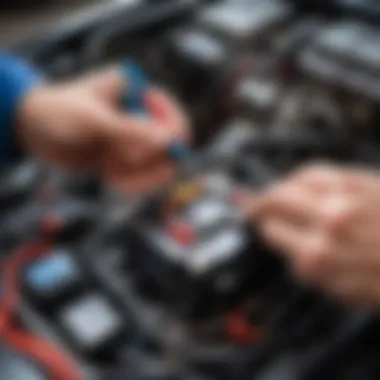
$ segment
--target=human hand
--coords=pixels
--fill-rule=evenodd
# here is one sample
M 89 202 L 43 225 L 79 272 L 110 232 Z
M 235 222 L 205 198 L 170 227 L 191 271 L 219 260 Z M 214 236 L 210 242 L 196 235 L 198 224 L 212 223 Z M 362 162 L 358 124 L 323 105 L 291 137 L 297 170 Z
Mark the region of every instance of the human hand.
M 281 184 L 275 186 L 260 197 L 251 201 L 250 214 L 266 241 L 288 259 L 300 278 L 310 284 L 316 286 L 343 301 L 364 306 L 380 307 L 380 178 L 378 174 L 367 171 L 343 169 L 325 166 L 315 166 L 296 172 Z
M 18 142 L 22 149 L 48 161 L 73 170 L 85 170 L 97 172 L 127 193 L 132 194 L 156 188 L 171 178 L 174 168 L 166 154 L 166 149 L 172 140 L 183 140 L 188 138 L 187 122 L 179 107 L 166 94 L 158 90 L 151 90 L 146 99 L 146 106 L 150 116 L 145 118 L 132 116 L 121 108 L 122 97 L 128 86 L 121 72 L 116 69 L 109 70 L 63 84 L 47 84 L 34 89 L 24 100 L 19 109 L 17 134 Z

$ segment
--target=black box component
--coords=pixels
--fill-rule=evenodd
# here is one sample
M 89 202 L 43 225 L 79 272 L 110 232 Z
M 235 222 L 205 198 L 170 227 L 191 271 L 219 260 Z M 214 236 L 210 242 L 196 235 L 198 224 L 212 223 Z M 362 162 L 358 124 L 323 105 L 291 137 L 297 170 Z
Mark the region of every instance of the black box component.
M 333 9 L 336 13 L 340 15 L 344 15 L 348 17 L 352 17 L 367 23 L 371 23 L 375 25 L 379 25 L 380 15 L 380 5 L 378 0 L 330 0 Z
M 16 167 L 13 167 L 11 171 L 5 170 L 2 174 L 2 180 L 0 186 L 0 212 L 3 213 L 13 207 L 17 207 L 27 201 L 33 195 L 41 181 L 43 175 L 41 168 L 35 162 L 27 162 L 20 164 Z
M 92 199 L 100 196 L 102 192 L 103 188 L 103 184 L 100 178 L 93 175 L 84 175 L 82 174 L 77 176 L 73 175 L 68 179 L 67 179 L 63 185 L 64 190 L 69 194 L 85 199 Z
M 100 293 L 94 292 L 85 295 L 68 304 L 61 309 L 58 318 L 58 322 L 60 327 L 68 338 L 80 353 L 88 358 L 99 360 L 107 360 L 113 358 L 117 351 L 122 345 L 127 334 L 128 326 L 125 318 L 112 304 L 105 296 Z
M 306 73 L 325 82 L 340 86 L 351 92 L 353 91 L 378 101 L 380 100 L 380 29 L 352 21 L 342 21 L 322 30 L 300 56 L 300 65 L 302 70 Z
M 201 319 L 222 313 L 242 301 L 248 294 L 252 295 L 262 285 L 266 283 L 275 272 L 274 260 L 247 225 L 242 214 L 238 209 L 237 204 L 241 195 L 227 176 L 217 173 L 209 173 L 196 179 L 177 183 L 171 191 L 148 210 L 148 215 L 143 215 L 139 224 L 125 238 L 131 252 L 130 267 L 135 276 L 137 286 L 147 296 L 164 304 L 183 317 L 193 319 Z
M 37 260 L 28 266 L 25 270 L 23 278 L 23 286 L 28 297 L 34 305 L 45 312 L 51 312 L 55 310 L 56 306 L 69 298 L 79 294 L 83 289 L 85 285 L 83 274 L 78 264 L 70 253 L 63 248 L 57 249 L 46 256 Z
M 281 97 L 281 90 L 280 85 L 273 80 L 265 78 L 260 78 L 252 76 L 240 81 L 237 87 L 235 97 L 235 105 L 238 115 L 257 122 L 268 122 L 273 116 L 273 114 L 279 104 Z
M 0 249 L 7 253 L 22 242 L 34 239 L 37 227 L 42 214 L 41 205 L 36 203 L 28 203 L 25 205 L 20 205 L 11 212 L 7 213 L 1 218 L 0 227 Z
M 210 140 L 226 115 L 230 112 L 229 107 L 225 104 L 230 92 L 228 88 L 237 75 L 237 57 L 234 52 L 228 50 L 223 42 L 208 33 L 195 28 L 182 28 L 169 34 L 163 44 L 164 53 L 163 53 L 169 87 L 176 93 L 184 105 L 191 119 L 191 124 L 195 126 L 193 138 L 194 145 L 201 145 Z
M 71 199 L 60 202 L 47 212 L 44 215 L 40 223 L 40 232 L 46 236 L 51 237 L 62 242 L 74 242 L 84 237 L 89 232 L 96 222 L 97 214 L 97 206 L 86 201 L 76 201 Z
M 380 99 L 380 28 L 366 25 L 352 21 L 341 21 L 321 30 L 316 36 L 312 43 L 303 50 L 299 57 L 299 66 L 309 86 L 317 92 L 324 93 L 330 98 L 340 114 L 347 134 L 351 135 L 354 139 L 371 134 L 376 134 L 379 117 L 378 106 Z
M 270 40 L 289 20 L 292 14 L 292 9 L 286 2 L 279 0 L 257 0 L 255 1 L 230 1 L 211 6 L 202 12 L 197 18 L 196 23 L 204 29 L 229 42 L 233 45 L 250 46 L 254 47 Z
M 208 33 L 192 28 L 178 30 L 169 35 L 164 47 L 166 66 L 171 76 L 170 80 L 177 91 L 186 100 L 197 99 L 198 95 L 204 97 L 204 92 L 209 91 L 215 82 L 219 80 L 225 67 L 229 59 L 229 52 L 222 42 Z

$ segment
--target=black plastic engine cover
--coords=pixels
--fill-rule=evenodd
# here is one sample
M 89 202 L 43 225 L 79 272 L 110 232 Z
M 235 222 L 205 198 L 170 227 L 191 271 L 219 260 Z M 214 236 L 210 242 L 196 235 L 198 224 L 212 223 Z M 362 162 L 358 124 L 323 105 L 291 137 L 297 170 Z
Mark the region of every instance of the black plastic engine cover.
M 205 194 L 195 196 L 177 214 L 177 210 L 166 219 L 161 215 L 161 209 L 167 207 L 167 200 L 174 195 L 168 194 L 151 206 L 141 218 L 141 222 L 126 235 L 126 243 L 131 254 L 129 264 L 131 272 L 135 274 L 135 278 L 138 289 L 146 296 L 165 305 L 184 318 L 205 318 L 220 314 L 241 302 L 248 296 L 252 295 L 275 276 L 277 262 L 247 223 L 241 213 L 233 203 L 234 187 L 223 189 L 223 185 L 215 184 L 215 188 L 207 188 Z M 197 186 L 192 182 L 184 186 Z

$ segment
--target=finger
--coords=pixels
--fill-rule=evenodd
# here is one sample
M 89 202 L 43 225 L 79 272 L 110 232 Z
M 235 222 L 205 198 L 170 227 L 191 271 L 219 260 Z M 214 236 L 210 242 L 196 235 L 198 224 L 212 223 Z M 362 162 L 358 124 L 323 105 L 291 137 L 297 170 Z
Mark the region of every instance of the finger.
M 309 188 L 319 192 L 324 191 L 342 191 L 346 193 L 358 192 L 369 186 L 373 186 L 375 182 L 378 189 L 378 176 L 375 172 L 363 171 L 363 169 L 348 169 L 341 167 L 337 167 L 326 165 L 316 165 L 307 167 L 295 173 L 291 178 L 291 180 L 309 187 Z
M 241 187 L 237 187 L 232 190 L 231 195 L 231 199 L 233 203 L 240 211 L 245 217 L 253 221 L 254 221 L 256 212 L 259 202 L 259 197 L 251 191 Z
M 78 154 L 76 154 L 71 151 L 61 150 L 54 151 L 56 152 L 49 151 L 42 153 L 40 158 L 44 159 L 51 164 L 60 166 L 71 172 L 75 172 L 82 173 L 87 171 L 91 172 L 99 169 L 96 162 L 94 160 L 94 155 L 90 152 L 84 152 L 83 150 Z
M 46 138 L 37 137 L 32 136 L 32 143 L 36 150 L 40 152 L 40 157 L 53 164 L 57 164 L 71 171 L 95 171 L 99 170 L 99 163 L 98 158 L 102 156 L 102 146 L 95 143 L 83 144 L 71 143 L 71 139 L 57 138 L 51 138 L 50 136 L 46 136 Z
M 306 283 L 311 284 L 319 283 L 325 276 L 326 268 L 328 267 L 330 259 L 335 253 L 333 244 L 327 235 L 320 231 L 312 229 L 303 230 L 298 236 L 294 236 L 294 240 L 293 246 L 289 247 L 294 251 L 288 255 L 293 272 L 297 278 Z M 297 237 L 298 242 L 295 241 Z
M 335 167 L 329 165 L 321 164 L 317 164 L 312 166 L 308 166 L 296 172 L 290 179 L 292 181 L 300 185 L 307 186 L 309 189 L 320 193 L 329 190 L 339 188 L 342 186 L 342 182 L 344 178 L 343 172 Z
M 323 233 L 318 233 L 312 230 L 303 230 L 280 220 L 270 220 L 262 228 L 263 237 L 270 245 L 288 258 L 294 271 L 295 275 L 305 283 L 313 284 L 318 283 L 323 277 L 328 257 L 332 254 L 331 246 L 329 241 Z
M 159 188 L 166 183 L 172 179 L 175 171 L 173 166 L 169 165 L 158 165 L 148 169 L 131 173 L 125 173 L 125 175 L 112 178 L 111 181 L 114 185 L 120 189 L 127 195 L 133 196 L 138 194 L 141 195 L 141 194 L 149 191 L 153 191 Z
M 149 111 L 158 122 L 167 128 L 167 130 L 171 132 L 174 137 L 187 140 L 190 139 L 188 121 L 181 109 L 181 107 L 167 94 L 160 90 L 155 89 L 148 92 L 146 99 L 147 107 Z
M 350 273 L 347 275 L 337 274 L 333 280 L 321 282 L 321 289 L 330 295 L 337 300 L 346 304 L 355 305 L 365 303 L 365 299 L 369 296 L 363 292 L 365 288 L 361 282 L 364 279 L 358 278 L 354 273 Z
M 125 179 L 126 177 L 135 173 L 144 173 L 158 166 L 173 166 L 173 162 L 165 155 L 143 155 L 139 146 L 135 144 L 136 145 L 123 150 L 119 149 L 114 149 L 110 152 L 104 155 L 102 162 L 101 169 L 104 176 L 108 178 L 116 178 Z
M 121 123 L 117 134 L 115 134 L 111 147 L 116 155 L 127 164 L 141 165 L 154 158 L 164 156 L 170 143 L 170 136 L 159 128 L 157 124 L 149 120 L 137 119 L 138 118 L 125 117 Z
M 334 277 L 321 283 L 321 289 L 344 303 L 352 306 L 356 305 L 365 306 L 369 306 L 371 307 L 380 305 L 380 283 L 377 276 L 374 277 L 367 274 L 350 271 L 337 273 Z
M 287 183 L 279 186 L 270 191 L 259 200 L 255 210 L 256 217 L 260 218 L 272 216 L 278 218 L 288 219 L 290 223 L 303 224 L 309 224 L 315 222 L 320 219 L 319 206 L 319 198 L 315 197 L 311 192 L 305 191 L 301 186 L 297 186 Z
M 83 85 L 96 96 L 110 102 L 112 102 L 115 107 L 119 107 L 120 101 L 127 88 L 127 83 L 124 77 L 120 71 L 114 67 L 110 67 L 110 68 L 91 74 L 83 81 Z
M 333 263 L 331 265 L 332 270 L 339 270 L 340 268 L 348 270 L 354 270 L 359 273 L 365 273 L 369 275 L 374 275 L 378 276 L 380 272 L 380 256 L 378 250 L 373 248 L 378 246 L 378 243 L 374 244 L 363 242 L 363 244 L 359 243 L 354 243 L 350 245 L 345 252 L 342 252 L 341 256 Z
M 289 257 L 294 257 L 300 254 L 300 253 L 304 248 L 308 238 L 308 236 L 305 231 L 294 225 L 278 218 L 268 218 L 258 225 L 264 239 L 273 247 Z
M 103 175 L 108 178 L 125 178 L 129 175 L 132 175 L 137 172 L 137 173 L 141 172 L 142 173 L 149 171 L 153 168 L 160 166 L 173 166 L 173 162 L 166 157 L 151 157 L 150 159 L 142 160 L 137 161 L 137 160 L 133 158 L 129 159 L 129 158 L 118 159 L 119 156 L 114 154 L 112 155 L 108 155 L 106 159 L 104 159 L 101 166 Z
M 322 280 L 331 278 L 334 279 L 338 274 L 347 272 L 358 275 L 379 277 L 380 269 L 380 256 L 374 247 L 378 246 L 377 242 L 374 244 L 364 241 L 356 241 L 355 238 L 351 239 L 332 240 L 329 250 L 330 254 L 327 255 L 324 261 Z
M 376 275 L 372 275 L 369 279 L 367 276 L 367 280 L 363 286 L 363 295 L 367 297 L 364 298 L 365 305 L 368 306 L 373 307 L 377 309 L 380 308 L 380 283 L 378 273 Z
M 320 214 L 322 227 L 324 228 L 330 233 L 339 238 L 349 237 L 352 230 L 362 218 L 362 212 L 358 198 L 350 195 L 340 193 L 332 195 L 325 195 L 320 203 L 320 208 L 319 212 Z

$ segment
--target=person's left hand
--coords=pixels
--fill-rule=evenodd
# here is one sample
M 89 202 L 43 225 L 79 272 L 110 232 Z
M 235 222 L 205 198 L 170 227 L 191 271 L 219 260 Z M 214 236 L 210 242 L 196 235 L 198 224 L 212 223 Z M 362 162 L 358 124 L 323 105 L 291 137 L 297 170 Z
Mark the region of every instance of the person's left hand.
M 133 195 L 160 187 L 172 178 L 175 168 L 167 152 L 168 146 L 174 141 L 182 141 L 187 144 L 190 135 L 186 116 L 173 98 L 161 90 L 152 89 L 147 92 L 145 99 L 147 115 L 143 117 L 130 113 L 122 107 L 123 96 L 129 87 L 120 69 L 112 69 L 62 83 L 43 83 L 30 91 L 20 105 L 17 114 L 16 140 L 21 150 L 32 154 L 51 163 L 57 164 L 71 170 L 89 171 L 99 173 L 107 180 L 127 193 Z
M 260 198 L 253 200 L 250 211 L 252 219 L 261 231 L 266 241 L 286 257 L 293 266 L 297 275 L 303 280 L 328 292 L 347 302 L 380 307 L 380 176 L 373 172 L 357 170 L 348 170 L 326 166 L 316 166 L 299 171 L 283 182 L 270 189 Z

